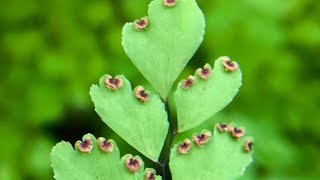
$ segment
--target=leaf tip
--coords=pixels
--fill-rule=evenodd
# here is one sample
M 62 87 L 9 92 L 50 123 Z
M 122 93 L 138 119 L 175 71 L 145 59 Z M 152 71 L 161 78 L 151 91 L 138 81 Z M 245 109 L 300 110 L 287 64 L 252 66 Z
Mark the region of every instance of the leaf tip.
M 220 133 L 221 132 L 229 132 L 230 130 L 230 128 L 228 124 L 224 123 L 220 123 L 216 125 L 216 126 Z
M 114 145 L 112 141 L 110 140 L 107 141 L 105 138 L 101 137 L 100 137 L 96 140 L 98 141 L 98 145 L 101 150 L 105 152 L 112 152 L 114 148 Z
M 187 139 L 185 139 L 178 147 L 178 151 L 179 153 L 185 155 L 183 154 L 188 154 L 188 153 L 190 150 L 192 146 L 192 144 L 191 140 Z
M 144 89 L 144 87 L 140 85 L 141 86 L 137 86 L 134 90 L 134 94 L 137 99 L 142 103 L 144 103 L 148 101 L 150 97 L 150 93 Z
M 110 75 L 107 74 L 106 76 L 105 83 L 106 87 L 110 90 L 116 91 L 123 86 L 123 81 L 120 75 L 115 76 L 115 78 L 114 78 Z
M 149 24 L 149 21 L 147 17 L 144 17 L 138 20 L 135 20 L 134 22 L 134 26 L 136 30 L 141 31 L 146 29 Z
M 178 0 L 162 0 L 164 1 L 164 5 L 168 7 L 172 7 L 176 5 L 177 1 Z
M 125 165 L 127 168 L 129 172 L 133 173 L 137 172 L 142 168 L 143 164 L 142 159 L 138 156 L 133 157 L 132 155 L 126 155 L 125 158 Z
M 155 180 L 156 178 L 156 173 L 154 169 L 149 169 L 149 168 L 145 170 L 145 180 Z
M 205 80 L 210 78 L 210 77 L 212 73 L 212 69 L 210 65 L 211 64 L 206 63 L 208 64 L 205 64 L 203 68 L 198 68 L 196 71 L 196 75 L 200 77 L 200 78 Z
M 207 142 L 211 139 L 212 135 L 211 131 L 206 131 L 206 130 L 201 133 L 202 134 L 194 135 L 193 138 L 194 142 L 200 147 L 204 146 Z
M 235 71 L 239 69 L 239 66 L 237 62 L 235 61 L 231 61 L 230 57 L 226 56 L 223 56 L 222 58 L 221 56 L 222 62 L 223 67 L 224 65 L 225 71 L 230 72 L 231 72 Z
M 85 136 L 84 134 L 82 141 L 78 140 L 79 141 L 76 141 L 75 145 L 75 149 L 83 153 L 91 153 L 91 152 L 93 148 L 93 144 L 92 135 L 90 134 L 86 134 Z
M 239 128 L 235 126 L 230 126 L 231 130 L 230 129 L 231 134 L 234 138 L 239 139 L 245 135 L 245 130 L 243 128 Z
M 247 139 L 245 142 L 244 148 L 245 152 L 250 153 L 252 151 L 253 147 L 253 140 L 251 139 Z
M 190 89 L 196 81 L 196 78 L 194 76 L 190 75 L 186 80 L 183 80 L 182 84 L 182 88 L 186 90 Z

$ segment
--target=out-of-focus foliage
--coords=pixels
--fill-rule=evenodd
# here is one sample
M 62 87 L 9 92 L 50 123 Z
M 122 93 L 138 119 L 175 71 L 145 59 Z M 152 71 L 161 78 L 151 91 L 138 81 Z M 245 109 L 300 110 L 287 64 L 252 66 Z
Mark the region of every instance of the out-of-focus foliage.
M 143 84 L 148 85 L 123 52 L 121 45 L 121 29 L 124 23 L 145 16 L 149 0 L 93 0 L 89 1 L 53 0 L 46 1 L 36 0 L 2 0 L 0 7 L 0 134 L 2 141 L 0 151 L 0 180 L 39 179 L 52 179 L 53 174 L 50 165 L 49 153 L 52 146 L 61 139 L 73 142 L 84 134 L 89 132 L 101 137 L 110 132 L 96 115 L 88 93 L 91 85 L 103 74 L 125 74 L 134 85 Z M 320 120 L 320 80 L 320 2 L 315 0 L 238 0 L 197 0 L 205 15 L 207 24 L 204 42 L 181 76 L 185 77 L 206 62 L 211 61 L 222 55 L 228 55 L 240 63 L 243 74 L 243 85 L 238 96 L 224 112 L 230 120 L 247 127 L 249 132 L 255 139 L 255 163 L 249 167 L 246 179 L 299 179 L 320 177 Z M 125 153 L 127 145 L 119 140 L 118 144 Z

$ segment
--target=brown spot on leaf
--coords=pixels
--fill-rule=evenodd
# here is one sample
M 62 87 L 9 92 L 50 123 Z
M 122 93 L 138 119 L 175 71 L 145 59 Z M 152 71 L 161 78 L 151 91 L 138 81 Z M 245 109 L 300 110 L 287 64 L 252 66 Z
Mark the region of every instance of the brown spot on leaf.
M 253 143 L 251 139 L 247 139 L 245 143 L 245 144 L 244 148 L 247 153 L 248 151 L 248 153 L 252 151 L 253 145 Z
M 221 132 L 226 132 L 230 131 L 230 129 L 229 125 L 228 125 L 225 123 L 219 123 L 217 126 L 218 130 Z
M 176 5 L 176 1 L 178 0 L 164 0 L 164 5 L 168 7 L 172 7 Z
M 226 71 L 231 71 L 229 72 L 236 71 L 239 67 L 237 63 L 238 62 L 232 61 L 231 61 L 229 57 L 221 57 L 223 58 L 222 61 L 223 66 L 224 66 Z
M 183 142 L 183 143 L 180 144 L 178 148 L 178 152 L 181 154 L 187 154 L 190 150 L 192 146 L 192 144 L 191 140 L 187 139 L 186 138 Z
M 196 74 L 201 78 L 203 79 L 207 79 L 211 76 L 212 72 L 212 69 L 210 65 L 208 64 L 207 64 L 202 68 L 200 68 L 196 70 Z
M 140 100 L 140 102 L 144 103 L 148 101 L 150 96 L 149 94 L 150 94 L 149 92 L 145 90 L 143 86 L 137 86 L 134 90 L 135 97 L 139 100 Z
M 141 167 L 142 163 L 140 159 L 132 157 L 133 156 L 128 156 L 128 157 L 125 162 L 125 164 L 127 168 L 129 171 L 134 173 L 138 171 L 139 171 L 139 170 Z
M 110 140 L 108 141 L 106 141 L 106 139 L 102 137 L 99 137 L 98 140 L 98 145 L 101 150 L 105 152 L 112 152 L 113 150 L 114 145 L 113 144 Z
M 134 21 L 135 29 L 138 30 L 145 30 L 147 27 L 149 23 L 148 18 L 146 17 L 144 17 L 139 20 Z
M 207 131 L 203 132 L 203 133 L 199 135 L 195 135 L 194 134 L 193 139 L 198 146 L 201 147 L 205 144 L 210 140 L 212 135 L 210 131 Z
M 75 143 L 75 147 L 81 152 L 86 153 L 90 153 L 93 148 L 93 144 L 92 140 L 88 138 L 89 139 L 85 139 L 83 142 L 79 140 Z
M 117 90 L 122 87 L 123 83 L 123 80 L 119 77 L 121 76 L 116 76 L 115 78 L 111 77 L 113 76 L 107 75 L 107 77 L 105 81 L 106 85 L 106 86 L 108 89 L 116 91 Z
M 149 180 L 155 180 L 156 179 L 156 175 L 155 172 L 154 172 L 150 170 L 146 172 L 146 178 L 144 179 Z
M 233 127 L 231 131 L 231 133 L 234 138 L 238 139 L 244 136 L 245 132 L 244 129 L 235 127 Z
M 186 80 L 183 80 L 182 84 L 182 88 L 186 90 L 192 87 L 192 86 L 195 82 L 196 80 L 194 76 L 190 75 Z

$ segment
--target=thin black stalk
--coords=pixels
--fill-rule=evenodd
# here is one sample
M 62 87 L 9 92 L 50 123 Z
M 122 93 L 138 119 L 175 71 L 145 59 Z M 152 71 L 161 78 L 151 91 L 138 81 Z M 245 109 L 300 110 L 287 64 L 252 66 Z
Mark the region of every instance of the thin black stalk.
M 174 126 L 173 119 L 172 121 L 170 110 L 168 101 L 166 101 L 165 104 L 166 110 L 168 115 L 168 119 L 170 126 L 170 137 L 168 147 L 165 151 L 165 157 L 163 163 L 159 163 L 159 164 L 162 168 L 163 175 L 163 179 L 166 180 L 166 169 L 168 165 L 168 161 L 171 149 L 171 148 L 173 141 L 174 138 L 177 133 L 176 132 Z

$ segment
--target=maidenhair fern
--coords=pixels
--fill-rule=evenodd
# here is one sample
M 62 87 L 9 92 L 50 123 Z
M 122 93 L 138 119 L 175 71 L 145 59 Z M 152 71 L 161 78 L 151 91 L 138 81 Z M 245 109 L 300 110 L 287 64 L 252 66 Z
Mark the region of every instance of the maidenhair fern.
M 146 180 L 163 179 L 185 180 L 190 179 L 234 179 L 242 175 L 252 160 L 252 153 L 253 141 L 251 137 L 246 137 L 244 129 L 231 124 L 218 124 L 211 129 L 195 132 L 193 136 L 175 144 L 172 143 L 177 134 L 181 134 L 197 126 L 211 117 L 228 105 L 237 93 L 241 85 L 241 72 L 238 63 L 225 56 L 218 58 L 213 64 L 209 63 L 196 70 L 194 74 L 179 82 L 173 96 L 177 112 L 177 126 L 170 117 L 168 98 L 169 93 L 173 91 L 172 86 L 183 69 L 199 47 L 203 39 L 205 24 L 204 17 L 195 0 L 153 0 L 149 6 L 148 16 L 124 25 L 123 30 L 122 44 L 126 53 L 137 68 L 153 86 L 156 92 L 152 93 L 141 86 L 132 88 L 130 82 L 122 75 L 115 76 L 105 75 L 100 78 L 98 85 L 93 85 L 89 91 L 96 111 L 104 122 L 121 137 L 147 158 L 163 168 L 162 177 L 156 174 L 155 170 L 150 168 L 144 168 L 144 163 L 141 157 L 128 154 L 120 158 L 120 152 L 115 142 L 101 137 L 97 139 L 91 134 L 85 135 L 81 141 L 76 141 L 74 149 L 69 142 L 60 142 L 53 149 L 51 155 L 54 172 L 56 180 L 102 180 L 113 179 L 117 180 L 136 179 Z M 168 147 L 163 147 L 167 137 L 170 141 Z M 161 163 L 159 159 L 161 153 L 165 155 Z M 168 165 L 171 173 L 166 172 Z M 169 173 L 173 177 L 168 177 Z

